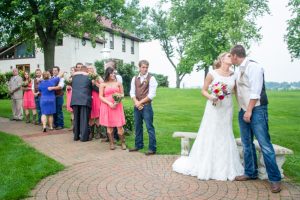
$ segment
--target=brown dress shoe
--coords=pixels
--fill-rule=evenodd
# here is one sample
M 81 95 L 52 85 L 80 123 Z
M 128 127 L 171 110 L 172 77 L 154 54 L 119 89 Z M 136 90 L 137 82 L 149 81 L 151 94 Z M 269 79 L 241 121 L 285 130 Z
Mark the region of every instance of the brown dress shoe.
M 245 175 L 243 175 L 235 177 L 235 181 L 244 181 L 253 180 L 257 178 L 252 178 Z
M 135 147 L 136 148 L 129 149 L 129 152 L 135 152 L 141 150 L 139 149 Z
M 271 183 L 273 182 L 270 183 L 271 189 L 272 194 L 273 193 L 277 193 L 281 191 L 281 183 L 279 182 Z
M 145 153 L 146 156 L 153 155 L 157 153 L 154 151 L 149 151 Z

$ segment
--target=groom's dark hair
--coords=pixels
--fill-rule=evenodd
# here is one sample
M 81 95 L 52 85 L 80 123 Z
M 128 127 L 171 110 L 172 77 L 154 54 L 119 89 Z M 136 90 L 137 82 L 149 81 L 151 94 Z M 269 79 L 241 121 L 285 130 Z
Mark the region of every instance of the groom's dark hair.
M 246 57 L 246 53 L 245 48 L 241 45 L 236 45 L 231 49 L 230 54 L 232 55 L 236 55 L 241 58 L 245 58 Z

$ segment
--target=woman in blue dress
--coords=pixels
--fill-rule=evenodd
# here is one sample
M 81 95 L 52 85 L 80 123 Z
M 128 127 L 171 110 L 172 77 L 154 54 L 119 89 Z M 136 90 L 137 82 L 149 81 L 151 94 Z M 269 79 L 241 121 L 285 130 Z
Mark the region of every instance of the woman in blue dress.
M 41 94 L 40 102 L 41 112 L 42 114 L 41 119 L 43 127 L 43 132 L 46 132 L 47 119 L 48 117 L 48 121 L 49 129 L 53 131 L 53 114 L 56 113 L 56 103 L 55 92 L 56 91 L 52 90 L 58 83 L 60 79 L 61 78 L 57 77 L 51 78 L 50 72 L 46 71 L 44 72 L 43 73 L 43 79 L 40 83 L 39 86 L 39 90 Z

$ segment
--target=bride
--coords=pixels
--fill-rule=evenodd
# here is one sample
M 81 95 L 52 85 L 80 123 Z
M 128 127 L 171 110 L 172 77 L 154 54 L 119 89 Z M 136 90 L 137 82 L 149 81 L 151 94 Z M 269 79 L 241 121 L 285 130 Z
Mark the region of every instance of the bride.
M 217 98 L 208 93 L 209 86 L 218 82 L 226 83 L 229 92 L 233 91 L 235 84 L 235 78 L 234 73 L 230 70 L 231 64 L 232 66 L 230 55 L 229 53 L 222 53 L 214 63 L 214 70 L 207 74 L 202 91 L 202 94 L 208 99 L 203 117 L 196 139 L 190 152 L 189 156 L 182 156 L 175 161 L 172 166 L 174 171 L 187 175 L 196 176 L 202 180 L 207 180 L 211 179 L 218 180 L 234 180 L 235 177 L 243 174 L 243 167 L 240 161 L 239 154 L 235 141 L 232 128 L 233 112 L 233 108 L 232 95 L 230 94 L 226 96 L 223 100 L 217 100 Z

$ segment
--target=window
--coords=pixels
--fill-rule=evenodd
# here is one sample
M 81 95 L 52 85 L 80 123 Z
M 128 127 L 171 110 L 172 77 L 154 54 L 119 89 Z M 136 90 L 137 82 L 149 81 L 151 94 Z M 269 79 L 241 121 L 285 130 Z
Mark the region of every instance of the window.
M 14 46 L 10 47 L 5 50 L 1 52 L 0 59 L 0 60 L 11 59 L 19 59 L 30 58 L 34 58 L 35 56 L 35 48 L 33 47 L 29 48 L 31 47 L 29 46 L 24 43 L 21 44 L 17 46 Z
M 63 38 L 58 38 L 56 42 L 56 46 L 63 46 Z
M 110 33 L 109 38 L 110 45 L 110 49 L 114 49 L 114 37 L 113 33 Z
M 26 72 L 24 71 L 30 72 L 30 64 L 19 64 L 21 65 L 16 65 L 16 68 L 19 70 L 17 71 L 21 71 Z
M 134 54 L 134 40 L 131 40 L 131 54 Z
M 122 52 L 126 52 L 126 39 L 123 35 L 122 38 Z

